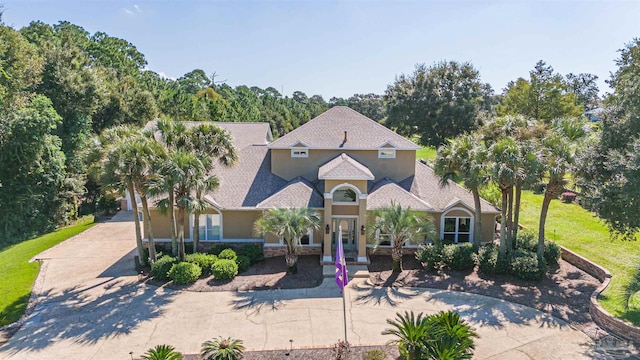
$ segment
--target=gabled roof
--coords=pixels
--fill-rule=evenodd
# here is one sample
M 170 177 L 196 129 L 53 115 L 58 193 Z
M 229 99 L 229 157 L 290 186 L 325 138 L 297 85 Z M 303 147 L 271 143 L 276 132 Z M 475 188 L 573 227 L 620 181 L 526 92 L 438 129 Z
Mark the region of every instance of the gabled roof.
M 413 210 L 424 211 L 429 211 L 434 209 L 425 201 L 410 193 L 388 178 L 384 178 L 373 185 L 369 191 L 367 198 L 367 210 L 370 210 L 390 206 L 392 202 L 400 203 L 404 207 L 409 207 Z
M 373 150 L 387 143 L 399 150 L 416 150 L 420 147 L 384 126 L 345 106 L 335 106 L 270 144 L 268 148 L 277 149 L 289 148 L 301 141 L 308 145 L 310 149 L 362 149 Z
M 323 208 L 323 197 L 313 186 L 309 181 L 301 177 L 297 177 L 289 182 L 281 189 L 266 199 L 257 204 L 256 208 L 271 208 L 296 207 Z
M 433 211 L 442 212 L 456 202 L 462 202 L 473 210 L 473 196 L 469 190 L 450 180 L 444 188 L 440 184 L 440 179 L 430 167 L 416 160 L 415 175 L 407 178 L 398 183 L 401 187 L 427 202 L 433 207 Z M 481 198 L 481 207 L 483 213 L 500 213 L 499 209 L 485 200 Z
M 228 122 L 200 121 L 182 121 L 181 123 L 190 128 L 205 123 L 213 124 L 227 131 L 231 134 L 233 143 L 236 149 L 240 150 L 252 145 L 264 145 L 273 140 L 270 124 L 261 122 Z M 157 119 L 149 122 L 145 125 L 144 131 L 151 130 L 155 132 L 157 128 Z
M 343 153 L 321 166 L 318 171 L 318 179 L 325 180 L 331 179 L 342 180 L 373 180 L 374 176 L 370 170 L 364 165 L 360 163 L 346 154 Z

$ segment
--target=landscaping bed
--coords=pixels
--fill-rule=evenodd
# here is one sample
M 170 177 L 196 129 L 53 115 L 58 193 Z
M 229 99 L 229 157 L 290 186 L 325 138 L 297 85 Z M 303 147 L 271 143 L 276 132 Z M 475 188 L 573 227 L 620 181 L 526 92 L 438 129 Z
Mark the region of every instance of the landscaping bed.
M 598 280 L 561 259 L 558 264 L 550 267 L 547 275 L 538 281 L 530 281 L 520 280 L 510 275 L 502 275 L 498 274 L 486 275 L 478 273 L 477 268 L 469 271 L 434 270 L 430 271 L 424 269 L 418 260 L 408 255 L 403 257 L 403 263 L 404 271 L 395 279 L 391 278 L 391 260 L 389 256 L 370 256 L 371 262 L 369 266 L 370 279 L 375 285 L 384 286 L 403 286 L 442 289 L 472 293 L 494 297 L 531 307 L 550 314 L 566 321 L 593 338 L 597 336 L 597 326 L 592 320 L 589 314 L 589 300 L 591 293 L 601 284 Z
M 237 291 L 256 290 L 310 288 L 319 286 L 323 281 L 322 270 L 318 256 L 300 256 L 298 260 L 298 274 L 286 275 L 287 268 L 284 256 L 266 258 L 250 266 L 246 272 L 240 273 L 232 280 L 216 280 L 211 276 L 203 276 L 194 283 L 187 285 L 176 285 L 169 281 L 160 281 L 149 277 L 149 268 L 143 269 L 142 280 L 149 284 L 182 290 L 202 292 L 221 291 Z
M 325 348 L 295 349 L 295 348 L 292 351 L 284 350 L 246 351 L 242 360 L 257 360 L 292 359 L 303 360 L 310 359 L 319 360 L 336 359 L 333 348 Z M 387 355 L 386 359 L 391 360 L 401 359 L 398 350 L 396 346 L 354 346 L 349 353 L 349 359 L 359 360 L 363 359 L 362 355 L 369 350 L 378 349 L 383 350 Z M 200 355 L 185 355 L 184 360 L 201 360 Z

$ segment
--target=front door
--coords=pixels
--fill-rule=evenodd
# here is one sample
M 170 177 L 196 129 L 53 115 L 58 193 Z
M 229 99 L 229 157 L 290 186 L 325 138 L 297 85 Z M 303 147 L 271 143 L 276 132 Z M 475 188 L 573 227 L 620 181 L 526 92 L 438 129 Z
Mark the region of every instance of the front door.
M 344 218 L 339 217 L 333 218 L 332 237 L 332 249 L 336 249 L 339 228 L 342 227 L 342 243 L 346 258 L 355 258 L 357 255 L 357 218 Z

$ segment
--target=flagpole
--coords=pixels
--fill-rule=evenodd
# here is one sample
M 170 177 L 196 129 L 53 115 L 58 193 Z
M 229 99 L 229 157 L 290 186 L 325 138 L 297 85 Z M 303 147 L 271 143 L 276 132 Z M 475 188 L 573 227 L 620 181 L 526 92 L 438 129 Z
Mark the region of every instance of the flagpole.
M 344 330 L 344 336 L 346 349 L 345 358 L 346 359 L 348 358 L 349 348 L 349 344 L 347 338 L 347 326 L 346 307 L 345 294 L 345 292 L 344 288 L 342 292 L 343 308 Z
M 348 359 L 349 345 L 347 335 L 346 301 L 345 298 L 345 288 L 348 283 L 348 274 L 342 241 L 342 228 L 340 225 L 338 228 L 337 244 L 336 253 L 336 282 L 341 290 L 343 306 L 344 337 L 345 347 L 345 359 Z

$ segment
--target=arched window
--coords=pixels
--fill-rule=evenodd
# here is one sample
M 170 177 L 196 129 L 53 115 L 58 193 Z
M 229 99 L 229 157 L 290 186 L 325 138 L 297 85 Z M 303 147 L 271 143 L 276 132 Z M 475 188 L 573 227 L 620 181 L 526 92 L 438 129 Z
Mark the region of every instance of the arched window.
M 346 203 L 356 203 L 357 201 L 358 194 L 352 189 L 347 187 L 342 187 L 334 191 L 333 196 L 333 201 L 335 202 Z
M 442 214 L 441 225 L 441 238 L 445 244 L 452 243 L 462 243 L 469 242 L 473 243 L 473 214 L 464 208 L 454 208 Z

